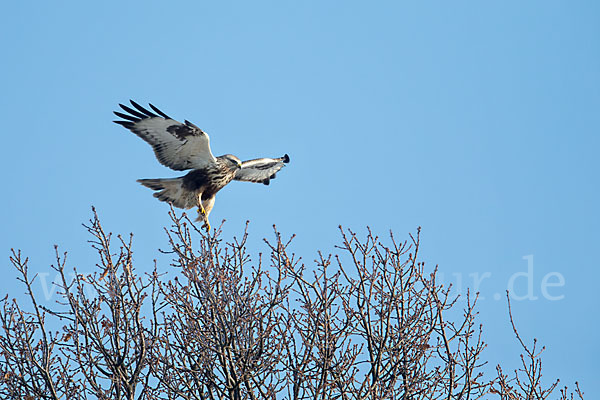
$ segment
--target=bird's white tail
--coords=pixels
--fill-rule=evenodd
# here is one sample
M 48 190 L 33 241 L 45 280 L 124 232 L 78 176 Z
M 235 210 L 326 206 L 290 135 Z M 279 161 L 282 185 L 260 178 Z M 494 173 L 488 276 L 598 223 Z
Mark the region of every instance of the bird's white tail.
M 198 205 L 198 196 L 195 192 L 188 190 L 183 187 L 183 177 L 179 178 L 153 179 L 139 179 L 138 182 L 147 187 L 156 191 L 153 196 L 160 200 L 171 204 L 175 207 L 186 209 L 190 209 Z

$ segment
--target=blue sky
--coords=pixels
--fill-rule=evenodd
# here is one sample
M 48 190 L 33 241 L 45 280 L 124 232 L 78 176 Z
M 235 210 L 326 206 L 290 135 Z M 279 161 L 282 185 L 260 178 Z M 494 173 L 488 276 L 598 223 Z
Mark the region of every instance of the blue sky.
M 10 247 L 20 248 L 31 257 L 33 271 L 47 272 L 55 243 L 69 251 L 72 265 L 91 270 L 93 257 L 81 224 L 91 218 L 90 205 L 96 206 L 107 229 L 121 233 L 134 232 L 138 269 L 151 264 L 158 248 L 166 248 L 167 207 L 153 199 L 149 190 L 138 185 L 135 179 L 178 176 L 156 162 L 149 146 L 111 121 L 116 105 L 131 98 L 143 104 L 151 102 L 176 119 L 188 119 L 210 133 L 213 154 L 233 153 L 243 159 L 290 154 L 291 162 L 269 187 L 235 182 L 219 193 L 211 218 L 213 225 L 226 218 L 225 237 L 239 234 L 248 219 L 254 253 L 266 250 L 260 239 L 271 234 L 273 223 L 286 235 L 297 233 L 294 250 L 310 264 L 319 249 L 329 253 L 339 241 L 338 224 L 364 234 L 367 225 L 382 236 L 391 229 L 400 238 L 422 226 L 423 258 L 432 268 L 437 263 L 446 280 L 464 288 L 479 280 L 481 318 L 489 346 L 485 354 L 493 365 L 501 361 L 507 370 L 518 365 L 518 346 L 511 333 L 504 301 L 495 299 L 513 282 L 516 295 L 525 297 L 530 283 L 533 297 L 512 304 L 523 337 L 537 337 L 548 349 L 544 357 L 545 376 L 570 385 L 578 379 L 589 398 L 598 398 L 598 307 L 600 192 L 598 186 L 600 127 L 600 5 L 593 1 L 401 2 L 261 2 L 109 2 L 72 2 L 4 3 L 0 19 L 0 39 L 2 47 L 0 110 L 3 124 L 1 247 L 6 266 L 0 292 L 19 293 L 7 264 Z

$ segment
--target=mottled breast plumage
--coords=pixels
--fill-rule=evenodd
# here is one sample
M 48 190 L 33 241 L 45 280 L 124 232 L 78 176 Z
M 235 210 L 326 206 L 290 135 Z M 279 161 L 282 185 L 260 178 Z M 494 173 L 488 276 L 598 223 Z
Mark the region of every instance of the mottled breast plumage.
M 204 168 L 193 170 L 191 171 L 183 177 L 183 187 L 188 190 L 202 193 L 202 198 L 205 199 L 212 197 L 220 190 L 233 180 L 237 168 L 232 168 L 218 156 L 217 161 L 214 165 L 210 165 Z

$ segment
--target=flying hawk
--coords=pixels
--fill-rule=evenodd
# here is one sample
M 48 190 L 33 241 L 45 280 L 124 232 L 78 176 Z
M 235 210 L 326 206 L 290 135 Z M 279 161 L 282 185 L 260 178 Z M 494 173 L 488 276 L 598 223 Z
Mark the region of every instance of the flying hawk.
M 210 149 L 208 134 L 192 123 L 186 120 L 182 123 L 173 119 L 151 104 L 149 105 L 153 112 L 130 100 L 132 108 L 122 104 L 118 104 L 125 113 L 117 111 L 113 113 L 124 120 L 113 121 L 127 128 L 152 146 L 159 162 L 176 171 L 192 170 L 185 175 L 177 178 L 157 179 L 138 179 L 141 184 L 156 191 L 153 196 L 182 209 L 198 208 L 198 221 L 204 222 L 203 226 L 210 230 L 209 215 L 214 205 L 216 193 L 233 180 L 256 182 L 268 185 L 271 179 L 275 178 L 277 172 L 290 160 L 287 154 L 279 158 L 261 158 L 242 162 L 238 157 L 230 154 L 214 157 Z

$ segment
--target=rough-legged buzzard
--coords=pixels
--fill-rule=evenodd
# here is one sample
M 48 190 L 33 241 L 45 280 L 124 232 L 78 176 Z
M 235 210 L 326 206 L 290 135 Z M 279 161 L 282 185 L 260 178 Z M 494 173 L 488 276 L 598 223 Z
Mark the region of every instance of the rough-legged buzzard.
M 113 121 L 130 130 L 152 146 L 159 163 L 175 170 L 192 170 L 185 175 L 177 178 L 159 179 L 138 179 L 141 184 L 156 191 L 154 197 L 180 208 L 188 209 L 198 207 L 198 221 L 203 221 L 206 228 L 210 230 L 208 217 L 214 205 L 216 193 L 233 180 L 256 182 L 268 185 L 271 179 L 275 179 L 276 173 L 290 160 L 288 155 L 278 158 L 261 158 L 242 162 L 235 156 L 230 154 L 214 157 L 209 147 L 209 136 L 194 124 L 186 120 L 182 123 L 171 118 L 150 103 L 151 112 L 130 99 L 132 108 L 122 104 L 118 104 L 125 113 L 116 111 L 113 113 L 124 120 Z

